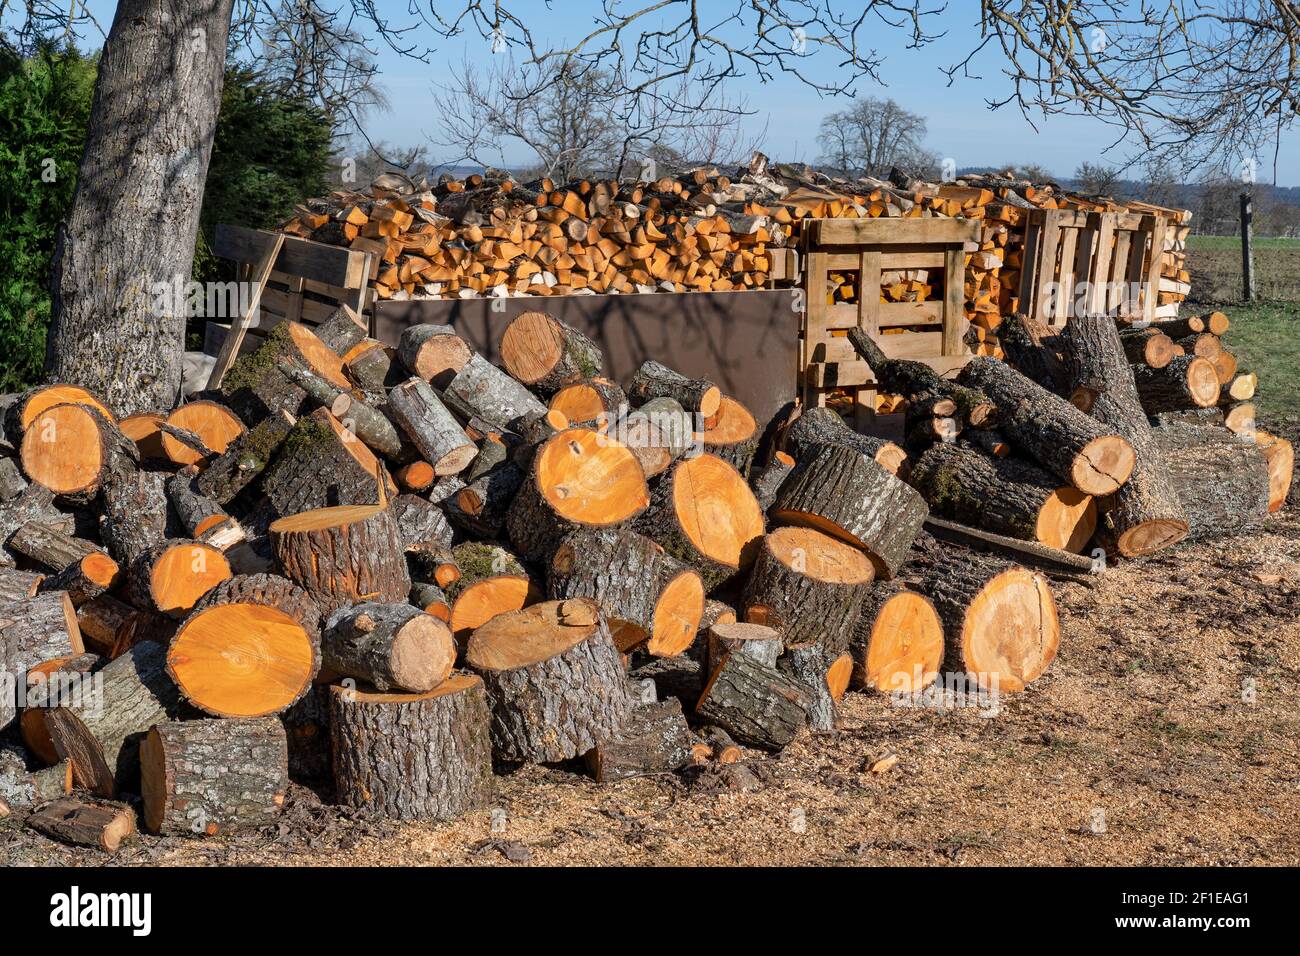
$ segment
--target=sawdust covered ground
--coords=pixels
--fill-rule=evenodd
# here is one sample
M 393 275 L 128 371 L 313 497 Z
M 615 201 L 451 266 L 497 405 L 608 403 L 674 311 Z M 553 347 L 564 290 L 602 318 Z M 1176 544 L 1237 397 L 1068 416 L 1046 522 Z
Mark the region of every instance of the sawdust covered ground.
M 1060 655 L 1048 674 L 1023 694 L 1004 698 L 995 717 L 973 706 L 944 710 L 895 707 L 885 698 L 849 693 L 839 732 L 801 739 L 776 758 L 754 754 L 742 771 L 647 777 L 602 789 L 577 772 L 529 767 L 499 779 L 496 820 L 485 810 L 448 825 L 406 825 L 348 816 L 297 787 L 283 825 L 239 839 L 205 841 L 141 838 L 115 858 L 126 864 L 684 865 L 791 864 L 1297 865 L 1300 856 L 1300 521 L 1293 507 L 1259 533 L 1222 542 L 1186 545 L 1162 556 L 1113 568 L 1087 585 L 1063 582 L 1055 587 L 1065 629 Z M 11 865 L 103 865 L 105 856 L 55 845 L 9 821 L 0 822 L 0 863 Z M 892 753 L 899 762 L 882 775 L 867 770 L 871 761 Z

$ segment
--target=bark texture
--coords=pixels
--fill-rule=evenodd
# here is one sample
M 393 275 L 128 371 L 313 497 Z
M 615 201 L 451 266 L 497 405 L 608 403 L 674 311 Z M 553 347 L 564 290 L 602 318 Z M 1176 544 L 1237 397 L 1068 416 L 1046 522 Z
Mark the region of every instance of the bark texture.
M 808 715 L 804 704 L 806 691 L 800 683 L 787 675 L 744 654 L 730 653 L 714 672 L 696 707 L 696 714 L 703 721 L 720 727 L 741 743 L 771 751 L 783 749 L 808 725 Z

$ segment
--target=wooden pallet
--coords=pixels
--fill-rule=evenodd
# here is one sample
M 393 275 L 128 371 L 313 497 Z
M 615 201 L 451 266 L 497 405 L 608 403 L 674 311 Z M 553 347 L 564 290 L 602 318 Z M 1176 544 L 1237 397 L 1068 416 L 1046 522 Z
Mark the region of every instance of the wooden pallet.
M 825 219 L 805 221 L 802 238 L 804 307 L 802 315 L 799 366 L 802 400 L 805 406 L 824 405 L 832 389 L 849 389 L 853 395 L 854 422 L 857 428 L 879 430 L 876 414 L 876 384 L 868 364 L 859 358 L 842 332 L 860 327 L 874 338 L 888 357 L 920 360 L 944 375 L 964 365 L 971 354 L 963 339 L 968 326 L 963 305 L 966 245 L 974 249 L 981 231 L 977 220 L 920 218 L 914 219 Z M 924 302 L 882 302 L 880 292 L 882 271 L 943 270 L 943 294 Z M 826 299 L 830 273 L 857 272 L 855 302 L 830 304 Z
M 233 327 L 237 341 L 231 357 L 256 348 L 267 333 L 285 319 L 314 325 L 324 321 L 340 305 L 347 305 L 366 316 L 375 298 L 368 286 L 378 264 L 370 254 L 273 232 L 228 225 L 217 225 L 213 247 L 214 255 L 237 263 L 237 280 L 257 284 L 264 270 L 266 278 L 260 297 L 248 315 L 234 318 L 230 323 L 208 321 L 203 351 L 220 356 Z M 281 245 L 267 271 L 263 268 L 278 241 Z
M 1020 308 L 1026 315 L 1052 326 L 1063 326 L 1073 312 L 1081 310 L 1091 314 L 1103 312 L 1123 318 L 1150 320 L 1159 317 L 1157 301 L 1161 275 L 1161 261 L 1170 220 L 1158 214 L 1039 210 L 1030 211 L 1026 217 L 1019 299 Z

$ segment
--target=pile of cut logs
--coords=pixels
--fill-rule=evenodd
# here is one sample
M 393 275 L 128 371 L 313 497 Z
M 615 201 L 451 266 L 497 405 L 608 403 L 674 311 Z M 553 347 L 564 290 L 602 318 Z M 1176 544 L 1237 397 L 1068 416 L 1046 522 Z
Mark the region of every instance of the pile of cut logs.
M 121 418 L 86 389 L 60 383 L 6 398 L 0 460 L 0 669 L 11 681 L 0 703 L 0 815 L 18 814 L 42 834 L 111 850 L 134 832 L 207 835 L 267 826 L 282 810 L 290 780 L 331 777 L 338 803 L 398 818 L 443 820 L 490 804 L 494 763 L 583 761 L 596 781 L 724 765 L 746 748 L 778 751 L 803 732 L 832 730 L 846 689 L 913 695 L 947 674 L 987 692 L 1020 692 L 1054 660 L 1062 633 L 1047 575 L 1087 571 L 1077 552 L 1094 536 L 1124 555 L 1149 553 L 1186 535 L 1246 526 L 1285 496 L 1279 464 L 1286 442 L 1245 442 L 1195 416 L 1153 427 L 1114 321 L 1074 322 L 1056 339 L 1026 328 L 1019 370 L 979 357 L 952 383 L 916 363 L 882 359 L 868 338 L 854 339 L 886 385 L 910 399 L 909 448 L 856 433 L 824 407 L 762 427 L 739 401 L 650 360 L 622 384 L 604 377 L 600 348 L 545 312 L 523 313 L 504 332 L 498 368 L 445 327 L 411 327 L 395 351 L 348 363 L 367 330 L 347 307 L 314 329 L 287 321 L 233 367 L 220 389 L 167 414 Z

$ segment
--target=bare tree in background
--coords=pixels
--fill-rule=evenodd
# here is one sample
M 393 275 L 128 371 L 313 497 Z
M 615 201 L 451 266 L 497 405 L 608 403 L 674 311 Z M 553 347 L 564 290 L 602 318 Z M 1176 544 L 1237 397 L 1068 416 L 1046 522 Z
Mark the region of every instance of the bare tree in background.
M 1114 196 L 1120 183 L 1120 171 L 1114 168 L 1101 164 L 1084 161 L 1076 168 L 1073 176 L 1077 190 L 1087 195 L 1096 196 Z
M 936 166 L 937 159 L 922 145 L 928 129 L 924 117 L 906 110 L 894 100 L 865 97 L 847 109 L 828 114 L 821 122 L 817 140 L 822 150 L 821 162 L 846 175 L 885 177 L 894 166 L 917 176 L 925 168 Z

